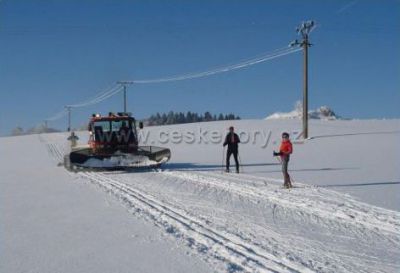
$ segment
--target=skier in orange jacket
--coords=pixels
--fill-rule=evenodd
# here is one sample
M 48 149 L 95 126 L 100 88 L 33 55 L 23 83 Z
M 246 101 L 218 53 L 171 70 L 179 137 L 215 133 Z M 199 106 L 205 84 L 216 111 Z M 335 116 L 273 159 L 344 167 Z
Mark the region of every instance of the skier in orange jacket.
M 291 188 L 292 186 L 291 180 L 288 171 L 288 165 L 290 158 L 290 154 L 292 154 L 293 150 L 292 143 L 290 142 L 289 135 L 288 133 L 284 132 L 282 135 L 282 141 L 280 146 L 280 150 L 278 153 L 274 151 L 273 154 L 275 156 L 279 156 L 281 157 L 282 171 L 284 178 L 284 187 L 287 188 Z

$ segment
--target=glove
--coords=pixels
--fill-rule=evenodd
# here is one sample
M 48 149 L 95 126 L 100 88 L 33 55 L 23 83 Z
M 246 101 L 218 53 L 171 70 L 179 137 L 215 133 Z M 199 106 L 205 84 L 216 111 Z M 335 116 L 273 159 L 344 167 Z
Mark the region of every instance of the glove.
M 279 152 L 275 152 L 274 150 L 273 155 L 274 156 L 280 156 L 282 154 Z

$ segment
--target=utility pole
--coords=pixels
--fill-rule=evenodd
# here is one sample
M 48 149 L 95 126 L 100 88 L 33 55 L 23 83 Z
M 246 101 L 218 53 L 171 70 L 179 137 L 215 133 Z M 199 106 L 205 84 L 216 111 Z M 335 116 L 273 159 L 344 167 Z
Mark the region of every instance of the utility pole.
M 304 57 L 303 68 L 304 73 L 303 80 L 303 109 L 302 113 L 303 129 L 303 138 L 306 139 L 308 138 L 308 48 L 312 45 L 309 41 L 309 35 L 315 27 L 315 21 L 306 21 L 308 22 L 303 22 L 300 26 L 296 28 L 297 33 L 301 36 L 302 40 L 300 41 L 296 40 L 289 45 L 292 46 L 299 46 L 303 48 Z
M 44 125 L 46 130 L 48 127 L 48 120 L 44 120 Z
M 128 112 L 127 111 L 127 85 L 133 84 L 135 82 L 131 81 L 118 81 L 117 84 L 119 84 L 123 86 L 123 95 L 124 105 L 123 103 L 124 109 L 124 113 Z
M 66 110 L 67 108 L 68 116 L 68 126 L 67 131 L 70 132 L 71 130 L 71 106 L 65 106 Z

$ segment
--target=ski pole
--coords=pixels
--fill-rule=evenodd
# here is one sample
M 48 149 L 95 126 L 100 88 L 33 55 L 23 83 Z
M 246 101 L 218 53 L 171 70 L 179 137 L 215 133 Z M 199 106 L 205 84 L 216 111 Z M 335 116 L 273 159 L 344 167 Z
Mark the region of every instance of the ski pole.
M 224 171 L 224 165 L 225 151 L 225 146 L 223 146 L 222 157 L 221 172 L 222 174 Z
M 238 152 L 238 157 L 240 169 L 241 169 L 241 173 L 243 173 L 243 167 L 240 155 Z

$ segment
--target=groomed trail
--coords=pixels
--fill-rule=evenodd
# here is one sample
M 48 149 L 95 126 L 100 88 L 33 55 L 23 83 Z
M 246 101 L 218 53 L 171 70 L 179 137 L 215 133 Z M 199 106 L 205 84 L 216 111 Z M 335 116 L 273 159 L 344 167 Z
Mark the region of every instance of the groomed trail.
M 396 272 L 400 270 L 398 259 L 400 252 L 400 213 L 360 202 L 345 194 L 296 182 L 295 188 L 288 190 L 282 188 L 282 181 L 278 179 L 260 177 L 249 174 L 224 174 L 219 171 L 204 171 L 196 169 L 152 170 L 137 172 L 87 172 L 69 173 L 75 181 L 89 183 L 120 201 L 132 215 L 154 224 L 175 240 L 184 245 L 193 253 L 199 256 L 219 272 Z M 65 140 L 59 135 L 40 135 L 39 139 L 54 160 L 55 164 L 61 162 L 65 153 Z

